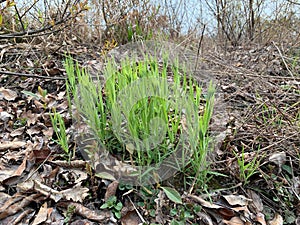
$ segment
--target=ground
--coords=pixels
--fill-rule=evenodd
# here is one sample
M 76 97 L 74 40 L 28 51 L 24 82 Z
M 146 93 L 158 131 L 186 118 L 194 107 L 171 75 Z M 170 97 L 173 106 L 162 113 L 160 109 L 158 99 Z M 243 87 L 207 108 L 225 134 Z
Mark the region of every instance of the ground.
M 157 186 L 150 190 L 141 188 L 129 187 L 95 176 L 94 170 L 86 163 L 72 138 L 72 124 L 65 86 L 66 73 L 63 63 L 66 51 L 83 66 L 89 66 L 97 70 L 102 56 L 101 49 L 82 46 L 71 47 L 50 45 L 46 50 L 42 44 L 13 43 L 2 44 L 0 76 L 0 196 L 0 224 L 136 224 L 140 223 L 177 224 L 300 224 L 300 81 L 298 56 L 287 47 L 279 47 L 274 42 L 267 46 L 242 46 L 216 52 L 209 50 L 201 53 L 200 58 L 202 69 L 217 81 L 222 104 L 216 103 L 216 107 L 223 107 L 221 119 L 212 121 L 212 130 L 219 126 L 225 126 L 224 135 L 210 156 L 210 170 L 216 174 L 207 183 L 207 192 L 201 192 L 196 189 L 190 192 L 174 183 L 168 183 L 171 188 L 181 195 L 182 204 L 177 202 Z M 74 150 L 74 155 L 67 154 L 57 143 L 50 116 L 53 108 L 63 116 L 70 142 L 68 148 Z

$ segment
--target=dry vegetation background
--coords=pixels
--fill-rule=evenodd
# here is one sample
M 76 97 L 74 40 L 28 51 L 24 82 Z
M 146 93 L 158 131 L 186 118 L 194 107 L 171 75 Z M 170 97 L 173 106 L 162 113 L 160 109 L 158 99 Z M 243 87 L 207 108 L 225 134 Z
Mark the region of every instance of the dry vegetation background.
M 42 165 L 47 164 L 41 172 L 43 176 L 50 180 L 62 179 L 63 174 L 73 175 L 78 172 L 71 169 L 84 167 L 75 156 L 71 164 L 56 160 L 55 153 L 60 151 L 59 147 L 52 141 L 53 131 L 48 113 L 52 107 L 56 107 L 64 116 L 67 126 L 73 121 L 67 115 L 67 110 L 64 81 L 66 74 L 62 62 L 67 52 L 81 65 L 100 70 L 103 58 L 111 50 L 133 42 L 150 40 L 160 42 L 170 42 L 194 52 L 203 70 L 207 71 L 216 79 L 228 106 L 224 119 L 228 132 L 214 156 L 211 170 L 228 175 L 222 182 L 213 181 L 208 184 L 208 189 L 222 188 L 223 192 L 213 193 L 213 201 L 218 201 L 223 194 L 242 195 L 256 203 L 247 209 L 235 209 L 230 203 L 224 208 L 215 208 L 197 197 L 197 192 L 192 196 L 184 197 L 186 204 L 198 204 L 205 210 L 186 220 L 184 224 L 300 224 L 300 101 L 300 14 L 300 2 L 296 0 L 292 1 L 268 1 L 258 0 L 236 1 L 223 0 L 201 1 L 193 3 L 184 0 L 173 3 L 167 0 L 155 4 L 146 0 L 101 0 L 81 1 L 77 0 L 57 1 L 27 1 L 22 3 L 9 0 L 1 0 L 0 12 L 0 169 L 5 172 L 0 173 L 0 224 L 62 224 L 66 217 L 68 205 L 72 205 L 73 209 L 71 219 L 65 224 L 118 224 L 137 224 L 142 221 L 170 224 L 171 218 L 161 212 L 167 208 L 151 200 L 155 209 L 155 215 L 151 216 L 150 210 L 145 207 L 135 208 L 108 184 L 92 176 L 92 172 L 88 172 L 90 189 L 70 185 L 77 181 L 64 180 L 63 189 L 48 189 L 40 183 L 34 187 L 17 187 L 17 184 L 30 179 L 29 171 L 38 171 Z M 107 198 L 107 190 L 111 191 L 126 205 L 121 222 L 112 221 L 106 213 L 96 214 L 96 203 L 85 199 L 83 195 L 88 192 L 93 200 Z M 238 157 L 244 157 L 246 164 L 258 158 L 260 163 L 254 176 L 248 181 L 242 175 L 237 161 Z M 44 89 L 48 95 L 38 101 L 23 94 L 23 90 L 42 95 Z M 81 193 L 79 197 L 69 196 L 60 190 L 73 190 L 75 195 Z M 51 197 L 51 191 L 57 196 Z M 138 210 L 142 215 L 135 215 Z M 53 218 L 59 218 L 55 223 Z M 251 220 L 247 217 L 251 214 Z

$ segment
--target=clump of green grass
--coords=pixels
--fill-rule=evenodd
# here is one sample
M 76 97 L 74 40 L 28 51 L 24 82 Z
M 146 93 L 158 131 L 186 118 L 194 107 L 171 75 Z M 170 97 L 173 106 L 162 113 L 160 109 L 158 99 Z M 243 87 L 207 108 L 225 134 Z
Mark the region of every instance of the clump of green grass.
M 66 129 L 65 123 L 62 117 L 59 113 L 58 114 L 54 108 L 53 110 L 53 114 L 50 114 L 50 117 L 53 129 L 55 133 L 57 138 L 55 141 L 60 145 L 64 152 L 64 155 L 69 161 L 73 153 L 69 150 L 69 139 L 67 134 Z
M 259 149 L 257 152 L 257 156 L 254 157 L 251 161 L 247 162 L 246 157 L 246 155 L 244 151 L 244 147 L 242 147 L 242 151 L 240 155 L 237 154 L 239 153 L 233 152 L 237 159 L 237 161 L 239 169 L 239 175 L 240 181 L 244 183 L 244 185 L 248 184 L 251 177 L 257 173 L 258 173 L 258 169 L 260 165 L 260 160 L 258 157 Z
M 138 171 L 140 178 L 144 176 L 153 180 L 158 183 L 165 179 L 161 169 L 169 168 L 170 170 L 182 172 L 188 182 L 201 185 L 205 182 L 209 171 L 208 167 L 207 156 L 210 150 L 209 145 L 210 139 L 208 133 L 210 120 L 212 116 L 215 90 L 211 83 L 208 92 L 204 97 L 201 87 L 191 78 L 187 76 L 183 66 L 178 63 L 169 63 L 167 55 L 160 64 L 155 58 L 148 57 L 138 63 L 124 60 L 119 68 L 113 60 L 108 61 L 104 72 L 105 82 L 94 80 L 85 71 L 74 65 L 71 59 L 67 58 L 65 64 L 68 77 L 66 85 L 70 101 L 72 95 L 74 104 L 79 114 L 78 118 L 88 126 L 95 140 L 105 147 L 108 152 L 121 157 L 123 162 L 128 162 L 133 166 L 144 169 Z M 88 150 L 90 155 L 94 151 Z

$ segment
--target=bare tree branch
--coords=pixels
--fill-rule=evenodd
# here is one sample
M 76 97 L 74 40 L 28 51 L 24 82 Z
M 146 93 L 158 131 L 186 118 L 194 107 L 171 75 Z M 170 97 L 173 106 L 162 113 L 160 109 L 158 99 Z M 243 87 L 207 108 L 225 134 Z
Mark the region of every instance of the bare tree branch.
M 50 30 L 56 26 L 60 25 L 61 24 L 65 23 L 69 20 L 74 18 L 83 11 L 84 11 L 84 9 L 80 9 L 75 15 L 71 16 L 70 17 L 71 13 L 66 14 L 66 16 L 54 24 L 52 25 L 50 24 L 40 29 L 25 31 L 8 34 L 0 35 L 0 40 L 3 39 L 7 39 L 19 37 L 27 37 L 44 32 L 45 31 Z M 55 32 L 57 31 L 61 29 L 59 29 L 51 32 Z M 41 35 L 43 35 L 42 33 Z
M 289 2 L 296 5 L 300 5 L 300 3 L 294 1 L 288 0 L 287 1 Z

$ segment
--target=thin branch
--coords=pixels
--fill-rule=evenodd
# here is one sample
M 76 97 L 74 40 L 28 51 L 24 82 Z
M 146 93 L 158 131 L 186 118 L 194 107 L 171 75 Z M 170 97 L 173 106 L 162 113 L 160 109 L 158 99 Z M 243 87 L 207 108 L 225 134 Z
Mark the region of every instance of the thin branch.
M 294 76 L 294 75 L 290 70 L 285 60 L 284 59 L 284 58 L 279 48 L 275 43 L 274 40 L 272 43 L 276 48 L 277 49 L 282 60 L 287 70 L 290 74 L 293 78 Z
M 206 24 L 204 24 L 203 27 L 200 40 L 198 45 L 197 54 L 195 69 L 195 73 L 196 72 L 198 65 L 199 57 L 200 53 L 200 49 L 202 44 L 203 39 L 205 30 L 206 28 Z
M 0 71 L 0 75 L 1 74 L 12 76 L 25 77 L 29 77 L 41 79 L 57 80 L 64 80 L 67 78 L 61 77 L 51 77 L 38 75 L 32 74 L 19 73 L 15 72 Z
M 23 32 L 25 32 L 25 28 L 21 17 L 18 10 L 16 5 L 14 5 L 15 10 L 17 15 L 22 28 Z
M 69 12 L 66 16 L 66 18 L 63 18 L 57 22 L 53 25 L 49 25 L 44 27 L 40 29 L 28 31 L 12 33 L 13 34 L 0 35 L 0 40 L 2 39 L 6 39 L 19 37 L 23 36 L 25 37 L 36 34 L 43 32 L 47 30 L 51 30 L 52 28 L 56 26 L 64 23 L 71 19 L 75 18 L 75 17 L 83 11 L 85 10 L 83 9 L 79 11 L 73 16 L 69 16 L 72 14 L 70 13 Z
M 287 1 L 289 2 L 296 5 L 300 5 L 300 3 L 294 1 L 288 0 Z

